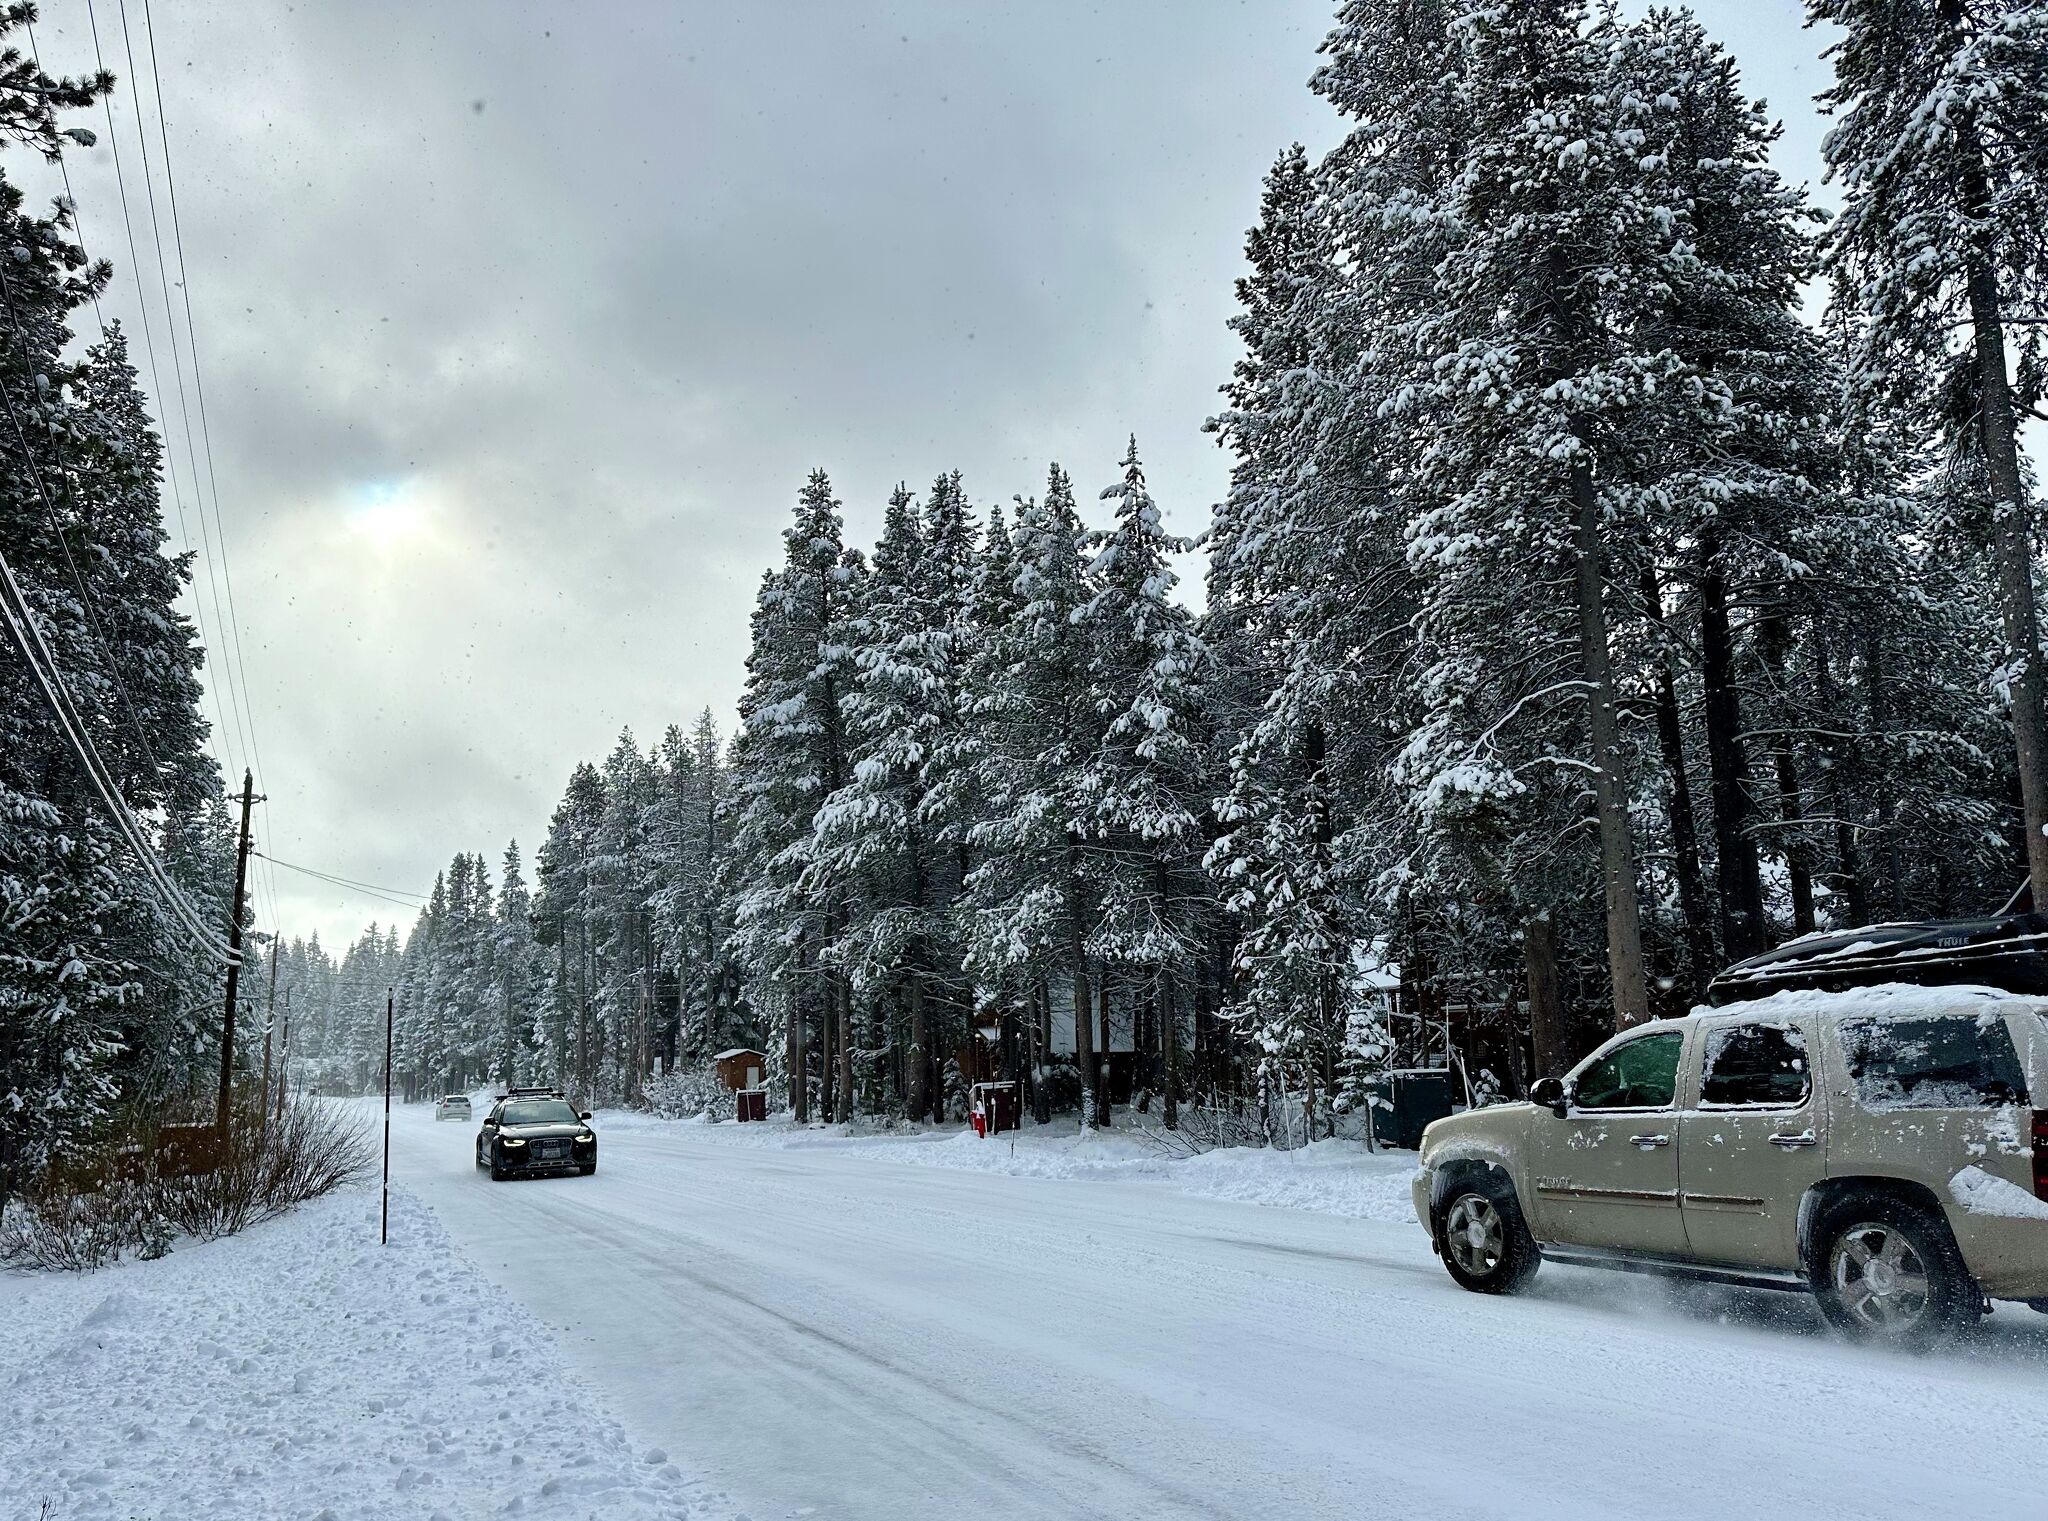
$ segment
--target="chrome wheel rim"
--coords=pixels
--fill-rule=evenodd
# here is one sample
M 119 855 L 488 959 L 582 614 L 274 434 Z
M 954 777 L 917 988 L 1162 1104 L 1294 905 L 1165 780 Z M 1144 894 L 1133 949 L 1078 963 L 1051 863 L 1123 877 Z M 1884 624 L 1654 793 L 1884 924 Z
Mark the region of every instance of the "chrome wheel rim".
M 1836 1297 L 1848 1316 L 1861 1328 L 1884 1335 L 1910 1331 L 1924 1321 L 1932 1305 L 1932 1282 L 1925 1263 L 1913 1242 L 1893 1225 L 1867 1221 L 1853 1226 L 1839 1236 L 1831 1253 L 1830 1274 Z
M 1456 1200 L 1445 1217 L 1444 1236 L 1446 1249 L 1459 1269 L 1470 1276 L 1483 1277 L 1497 1270 L 1505 1254 L 1505 1231 L 1500 1212 L 1491 1200 L 1476 1194 L 1467 1194 Z

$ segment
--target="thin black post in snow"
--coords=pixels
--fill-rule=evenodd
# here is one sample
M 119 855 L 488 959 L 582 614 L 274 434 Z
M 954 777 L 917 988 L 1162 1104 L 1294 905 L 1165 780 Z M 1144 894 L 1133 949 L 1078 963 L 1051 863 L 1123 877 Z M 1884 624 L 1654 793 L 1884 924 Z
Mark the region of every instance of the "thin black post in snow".
M 380 1221 L 380 1245 L 388 1244 L 388 1216 L 392 1048 L 393 1006 L 394 1000 L 392 990 L 387 989 L 386 1056 L 384 1067 L 384 1107 L 383 1176 Z

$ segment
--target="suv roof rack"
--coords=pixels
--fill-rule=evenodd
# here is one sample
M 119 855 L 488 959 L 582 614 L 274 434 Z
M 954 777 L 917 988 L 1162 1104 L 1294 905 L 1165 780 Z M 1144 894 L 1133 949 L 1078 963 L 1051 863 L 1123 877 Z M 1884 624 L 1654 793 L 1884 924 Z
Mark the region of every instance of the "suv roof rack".
M 1975 919 L 1889 923 L 1804 936 L 1724 969 L 1708 985 L 1707 1002 L 1719 1004 L 1790 990 L 1838 990 L 1889 983 L 1929 986 L 1978 985 L 2022 995 L 2048 995 L 2048 915 L 2028 910 Z

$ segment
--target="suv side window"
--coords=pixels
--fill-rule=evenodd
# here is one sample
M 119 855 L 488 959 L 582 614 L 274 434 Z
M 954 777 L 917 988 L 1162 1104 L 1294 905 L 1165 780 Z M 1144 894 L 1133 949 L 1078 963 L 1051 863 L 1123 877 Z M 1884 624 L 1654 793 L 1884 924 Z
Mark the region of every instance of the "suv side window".
M 1654 1109 L 1670 1107 L 1674 1101 L 1684 1036 L 1673 1030 L 1644 1036 L 1619 1046 L 1584 1070 L 1577 1079 L 1572 1094 L 1574 1106 L 1581 1109 Z
M 1849 1072 L 1864 1108 L 1873 1110 L 1993 1108 L 2028 1102 L 2026 1086 L 2009 1030 L 2001 1017 L 1961 1016 L 1843 1020 L 1839 1031 Z
M 1778 1023 L 1750 1022 L 1713 1028 L 1706 1035 L 1701 1107 L 1730 1108 L 1798 1108 L 1810 1094 L 1810 1067 L 1803 1032 L 1792 1026 Z

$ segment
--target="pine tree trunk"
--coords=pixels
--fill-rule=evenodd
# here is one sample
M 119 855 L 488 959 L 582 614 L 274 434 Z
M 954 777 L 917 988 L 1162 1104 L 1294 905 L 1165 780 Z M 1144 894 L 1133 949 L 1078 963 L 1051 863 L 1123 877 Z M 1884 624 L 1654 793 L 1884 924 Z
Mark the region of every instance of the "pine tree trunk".
M 793 1120 L 799 1124 L 808 1123 L 807 1059 L 805 1021 L 802 1007 L 802 991 L 809 979 L 804 975 L 808 962 L 807 949 L 800 944 L 797 957 L 798 975 L 787 997 L 785 1034 L 789 1105 Z
M 1036 1122 L 1042 1126 L 1050 1121 L 1049 1095 L 1045 1079 L 1050 1066 L 1051 1018 L 1048 980 L 1042 977 L 1037 982 L 1035 995 L 1032 1088 L 1033 1114 Z
M 2031 515 L 2018 462 L 2015 419 L 2006 372 L 2005 346 L 1996 284 L 1988 265 L 1980 261 L 1972 264 L 1969 287 L 1978 358 L 1984 454 L 1995 514 L 2002 617 L 2011 679 L 2012 723 L 2026 831 L 2028 871 L 2036 903 L 2048 903 L 2048 719 L 2043 716 L 2048 697 L 2039 652 L 2040 628 L 2033 574 Z
M 843 977 L 837 978 L 838 994 L 838 1098 L 835 1115 L 842 1122 L 850 1122 L 854 1116 L 854 1077 L 852 1057 L 852 1000 L 850 979 Z
M 1081 1085 L 1080 1128 L 1085 1131 L 1096 1124 L 1096 1058 L 1092 1033 L 1092 991 L 1078 899 L 1078 888 L 1070 875 L 1068 927 L 1070 971 L 1076 1066 Z
M 1674 867 L 1692 984 L 1685 992 L 1688 1002 L 1702 990 L 1714 971 L 1713 943 L 1694 812 L 1674 673 L 1667 648 L 1659 657 L 1656 673 L 1656 710 L 1660 749 L 1670 781 L 1667 808 L 1673 840 Z M 1646 566 L 1643 572 L 1643 596 L 1653 622 L 1668 636 L 1660 590 L 1654 569 Z
M 1158 1022 L 1162 1082 L 1163 1124 L 1167 1130 L 1178 1129 L 1178 1045 L 1176 1025 L 1177 1013 L 1174 992 L 1174 981 L 1170 967 L 1161 967 L 1158 987 Z
M 1740 712 L 1725 583 L 1713 537 L 1702 538 L 1699 585 L 1704 722 L 1707 741 L 1716 850 L 1722 951 L 1730 963 L 1759 954 L 1764 947 L 1761 881 L 1756 847 L 1750 828 L 1752 812 L 1747 766 L 1740 741 Z
M 1111 1018 L 1111 1004 L 1107 966 L 1098 961 L 1096 968 L 1095 989 L 1099 1020 L 1099 1079 L 1096 1086 L 1096 1122 L 1099 1128 L 1108 1128 L 1112 1122 L 1112 1110 L 1110 1096 L 1110 1055 L 1112 1043 Z
M 1786 857 L 1795 936 L 1812 933 L 1816 925 L 1811 847 L 1805 830 L 1806 803 L 1790 735 L 1781 724 L 1772 741 L 1772 760 L 1778 792 L 1782 842 Z M 1786 653 L 1792 638 L 1782 613 L 1774 613 L 1764 626 L 1760 647 L 1778 692 L 1787 691 Z
M 1649 1017 L 1633 846 L 1609 652 L 1604 598 L 1605 585 L 1598 503 L 1589 465 L 1581 459 L 1571 466 L 1571 490 L 1577 521 L 1577 582 L 1581 665 L 1588 690 L 1588 710 L 1606 910 L 1607 943 L 1616 1029 L 1625 1028 Z
M 906 1054 L 907 1110 L 911 1120 L 922 1122 L 929 1117 L 931 1103 L 928 1011 L 921 968 L 914 962 L 908 984 L 910 1027 L 908 1049 Z
M 1880 768 L 1872 790 L 1875 815 L 1875 839 L 1882 858 L 1883 915 L 1895 920 L 1903 914 L 1903 873 L 1898 844 L 1896 796 L 1886 768 Z M 1864 675 L 1871 730 L 1877 736 L 1890 734 L 1889 694 L 1885 653 L 1874 631 L 1867 633 L 1865 644 Z
M 1556 953 L 1555 922 L 1548 910 L 1525 923 L 1523 945 L 1529 1005 L 1533 1076 L 1560 1076 L 1572 1065 L 1573 1053 L 1565 1018 Z

